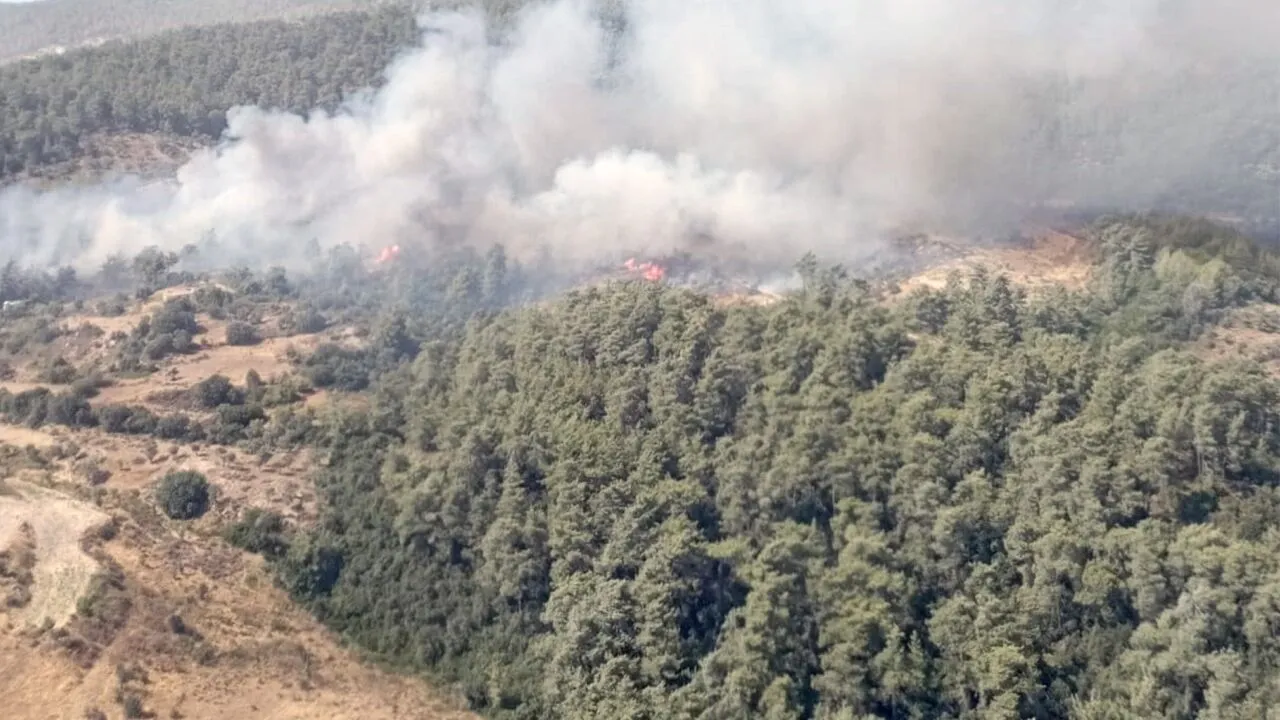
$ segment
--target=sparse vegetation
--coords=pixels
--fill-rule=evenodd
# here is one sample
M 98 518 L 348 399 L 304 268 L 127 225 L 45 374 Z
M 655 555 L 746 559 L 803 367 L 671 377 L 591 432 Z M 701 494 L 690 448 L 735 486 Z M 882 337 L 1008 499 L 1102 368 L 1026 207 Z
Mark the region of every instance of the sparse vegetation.
M 17 538 L 0 538 L 0 541 L 10 541 L 8 548 L 0 548 L 0 597 L 3 597 L 3 606 L 7 608 L 20 608 L 25 606 L 31 601 L 31 587 L 34 581 L 32 572 L 36 562 L 36 538 L 33 528 L 26 522 L 20 526 Z

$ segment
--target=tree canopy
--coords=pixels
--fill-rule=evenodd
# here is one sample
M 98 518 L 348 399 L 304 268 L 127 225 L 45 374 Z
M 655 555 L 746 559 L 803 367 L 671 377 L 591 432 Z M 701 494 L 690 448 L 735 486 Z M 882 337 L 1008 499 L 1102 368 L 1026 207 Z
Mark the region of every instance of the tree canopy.
M 1278 701 L 1279 566 L 1280 384 L 1249 358 L 1205 359 L 1188 344 L 1239 308 L 1274 301 L 1277 276 L 1267 251 L 1233 257 L 1239 236 L 1197 223 L 1122 219 L 1095 228 L 1101 258 L 1087 289 L 1028 294 L 999 274 L 980 271 L 892 303 L 841 269 L 805 264 L 804 290 L 770 307 L 726 307 L 690 291 L 635 282 L 581 289 L 551 304 L 501 310 L 457 289 L 437 295 L 430 327 L 392 319 L 368 351 L 371 408 L 336 414 L 320 434 L 328 460 L 317 481 L 327 501 L 321 522 L 272 552 L 283 584 L 328 624 L 376 656 L 458 682 L 475 708 L 494 718 L 778 718 L 1255 717 Z

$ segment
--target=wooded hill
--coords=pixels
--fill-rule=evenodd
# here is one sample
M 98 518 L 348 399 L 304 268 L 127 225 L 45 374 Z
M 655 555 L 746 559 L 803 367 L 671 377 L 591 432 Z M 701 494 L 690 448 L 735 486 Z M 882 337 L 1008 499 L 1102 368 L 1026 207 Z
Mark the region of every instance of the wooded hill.
M 359 365 L 372 370 L 371 409 L 334 416 L 316 432 L 329 460 L 316 481 L 329 503 L 319 527 L 290 536 L 273 528 L 260 537 L 292 593 L 349 640 L 392 662 L 461 684 L 474 707 L 492 717 L 545 718 L 1190 718 L 1259 717 L 1280 701 L 1280 534 L 1280 384 L 1248 357 L 1206 361 L 1187 344 L 1243 307 L 1264 308 L 1278 299 L 1276 258 L 1231 232 L 1199 222 L 1132 219 L 1099 224 L 1092 232 L 1103 256 L 1087 289 L 1028 296 L 997 274 L 979 272 L 890 305 L 838 270 L 803 263 L 804 291 L 774 306 L 723 308 L 694 293 L 641 283 L 580 290 L 549 306 L 494 310 L 512 286 L 504 262 L 458 270 L 452 281 L 399 284 L 399 320 L 386 322 Z
M 413 12 L 406 6 L 392 6 L 378 10 L 320 15 L 297 22 L 273 21 L 183 29 L 134 42 L 113 42 L 99 47 L 0 66 L 0 179 L 27 169 L 76 157 L 91 134 L 124 132 L 163 133 L 215 140 L 226 127 L 226 110 L 241 104 L 305 113 L 315 108 L 333 108 L 349 93 L 379 84 L 383 69 L 397 53 L 419 40 Z
M 80 44 L 100 39 L 134 38 L 181 27 L 288 17 L 300 17 L 322 11 L 376 5 L 376 0 L 220 0 L 201 3 L 178 3 L 159 0 L 39 0 L 25 3 L 0 3 L 0 60 L 25 55 L 55 46 L 74 48 Z
M 194 333 L 195 311 L 246 321 L 283 302 L 297 308 L 291 327 L 370 327 L 359 345 L 323 344 L 295 362 L 298 380 L 357 400 L 298 410 L 297 379 L 211 379 L 192 390 L 208 420 L 200 425 L 121 406 L 93 406 L 93 384 L 0 396 L 0 409 L 11 423 L 84 425 L 178 442 L 234 444 L 254 453 L 311 447 L 322 462 L 315 480 L 323 504 L 317 525 L 293 528 L 272 513 L 253 512 L 226 529 L 229 541 L 267 556 L 284 588 L 348 641 L 389 663 L 460 689 L 475 710 L 493 718 L 1258 718 L 1280 700 L 1280 602 L 1280 384 L 1238 338 L 1280 329 L 1280 261 L 1239 234 L 1198 220 L 1125 218 L 1100 222 L 1088 232 L 1100 258 L 1086 287 L 1028 294 L 999 274 L 980 271 L 889 301 L 865 282 L 809 259 L 799 265 L 804 290 L 770 306 L 726 306 L 687 290 L 640 282 L 585 288 L 533 306 L 544 279 L 494 252 L 456 254 L 371 270 L 350 250 L 333 251 L 306 277 L 238 270 L 217 277 L 232 293 L 209 289 L 169 302 L 118 343 L 116 366 L 135 375 Z M 32 300 L 23 313 L 51 312 L 86 286 L 72 275 L 39 276 L 11 269 L 0 275 L 0 296 Z M 152 252 L 112 272 L 153 289 L 195 279 Z M 43 340 L 6 333 L 5 348 Z

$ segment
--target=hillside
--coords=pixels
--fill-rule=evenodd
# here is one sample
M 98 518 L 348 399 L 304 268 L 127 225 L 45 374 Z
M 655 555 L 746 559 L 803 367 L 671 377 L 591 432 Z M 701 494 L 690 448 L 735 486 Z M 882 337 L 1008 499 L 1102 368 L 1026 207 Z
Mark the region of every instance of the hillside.
M 1274 45 L 1265 13 L 1197 12 L 1193 2 L 1111 14 L 1043 0 L 1011 24 L 930 3 L 877 17 L 861 4 L 547 4 L 503 35 L 472 17 L 417 28 L 409 5 L 289 1 L 192 7 L 153 0 L 46 0 L 0 11 L 0 49 L 119 33 L 131 38 L 0 64 L 0 184 L 30 181 L 56 192 L 6 191 L 0 201 L 0 249 L 37 252 L 0 265 L 0 708 L 3 718 L 487 718 L 491 720 L 1059 720 L 1266 718 L 1280 699 L 1280 253 L 1248 233 L 1277 227 Z M 365 87 L 340 117 L 269 114 L 169 185 L 103 182 L 122 172 L 165 177 L 224 133 L 227 108 L 246 103 L 293 113 L 331 110 Z M 1094 212 L 1110 206 L 1209 211 L 1227 223 L 1179 214 Z M 423 50 L 385 76 L 386 63 L 426 35 Z M 896 237 L 877 227 L 954 229 Z M 504 18 L 517 2 L 485 3 Z
M 98 710 L 117 718 L 134 703 L 159 717 L 384 718 L 462 718 L 455 701 L 428 690 L 420 683 L 370 668 L 275 588 L 269 568 L 223 541 L 218 533 L 250 507 L 273 511 L 297 525 L 313 522 L 318 508 L 308 477 L 314 466 L 310 451 L 299 446 L 279 452 L 106 432 L 101 428 L 69 428 L 29 421 L 0 427 L 0 592 L 9 598 L 0 615 L 0 686 L 8 718 L 53 717 L 78 720 Z M 313 348 L 323 336 L 301 333 L 238 348 L 224 344 L 227 323 L 202 314 L 209 335 L 196 337 L 203 351 L 166 358 L 146 377 L 119 378 L 93 395 L 95 405 L 144 407 L 168 414 L 198 382 L 220 374 L 243 378 L 250 370 L 270 380 L 288 370 L 287 351 Z M 20 393 L 42 385 L 39 370 L 64 353 L 87 366 L 111 357 L 110 334 L 135 328 L 166 301 L 186 295 L 182 288 L 166 290 L 120 315 L 66 315 L 49 346 L 36 342 L 9 358 L 4 392 Z M 198 471 L 217 481 L 214 511 L 186 528 L 164 517 L 152 502 L 156 481 L 175 471 Z M 12 310 L 3 326 L 12 341 L 15 325 Z M 61 700 L 50 715 L 49 693 L 56 688 Z
M 190 28 L 164 33 L 137 42 L 111 42 L 62 54 L 0 66 L 0 181 L 28 178 L 86 179 L 109 172 L 156 171 L 186 158 L 162 148 L 189 149 L 215 141 L 226 127 L 226 110 L 238 105 L 256 105 L 298 112 L 335 107 L 347 94 L 378 84 L 382 70 L 392 58 L 419 37 L 411 9 L 401 4 L 373 10 L 326 14 L 293 22 L 276 20 Z M 0 5 L 0 11 L 32 6 Z
M 224 0 L 202 3 L 177 3 L 158 0 L 40 0 L 28 3 L 0 3 L 0 60 L 11 59 L 58 47 L 73 48 L 86 43 L 121 38 L 134 38 L 181 27 L 288 17 L 299 17 L 320 12 L 377 5 L 376 0 L 269 0 L 265 2 L 250 2 L 243 0 Z
M 405 257 L 388 267 L 336 252 L 311 275 L 240 271 L 204 277 L 159 254 L 140 258 L 112 280 L 143 286 L 136 299 L 102 293 L 106 276 L 63 285 L 10 272 L 0 294 L 29 301 L 3 324 L 9 379 L 0 395 L 9 471 L 0 517 L 10 537 L 6 572 L 27 590 L 10 614 L 11 693 L 32 703 L 55 684 L 85 707 L 178 709 L 186 718 L 257 712 L 270 717 L 445 716 L 452 702 L 491 717 L 899 716 L 1190 717 L 1216 703 L 1246 715 L 1271 703 L 1268 591 L 1275 569 L 1273 474 L 1280 470 L 1279 391 L 1259 342 L 1280 344 L 1280 261 L 1233 231 L 1201 221 L 1131 217 L 990 247 L 915 238 L 906 276 L 858 279 L 806 259 L 799 289 L 764 302 L 726 302 L 666 281 L 613 280 L 546 297 L 546 275 L 493 253 Z M 165 518 L 159 487 L 173 471 L 198 471 L 214 488 L 209 511 L 193 521 Z M 423 673 L 452 699 L 358 665 L 336 637 L 396 668 Z M 1223 680 L 1203 654 L 1233 658 L 1235 695 L 1216 701 Z M 1180 623 L 1194 601 L 1202 621 Z M 1257 343 L 1224 340 L 1247 329 Z M 225 692 L 252 676 L 252 692 Z

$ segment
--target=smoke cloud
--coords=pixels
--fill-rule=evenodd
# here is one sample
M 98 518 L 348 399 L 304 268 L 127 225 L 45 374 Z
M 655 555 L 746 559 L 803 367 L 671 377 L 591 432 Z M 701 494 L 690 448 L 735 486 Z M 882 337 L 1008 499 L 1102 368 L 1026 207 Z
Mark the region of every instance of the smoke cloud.
M 384 86 L 350 99 L 340 111 L 303 117 L 251 108 L 233 109 L 224 141 L 193 158 L 171 181 L 148 184 L 129 178 L 98 186 L 0 191 L 0 253 L 33 264 L 72 264 L 91 269 L 113 253 L 205 243 L 222 261 L 293 264 L 335 244 L 504 243 L 512 253 L 545 253 L 565 264 L 702 247 L 760 262 L 789 262 L 806 249 L 854 260 L 895 230 L 1000 231 L 1051 207 L 1071 204 L 1136 210 L 1160 207 L 1228 213 L 1274 222 L 1280 212 L 1280 5 L 1270 0 L 643 0 L 621 4 L 622 30 L 601 22 L 600 7 L 576 0 L 555 0 L 528 6 L 497 34 L 478 12 L 426 13 L 422 45 L 388 67 Z

